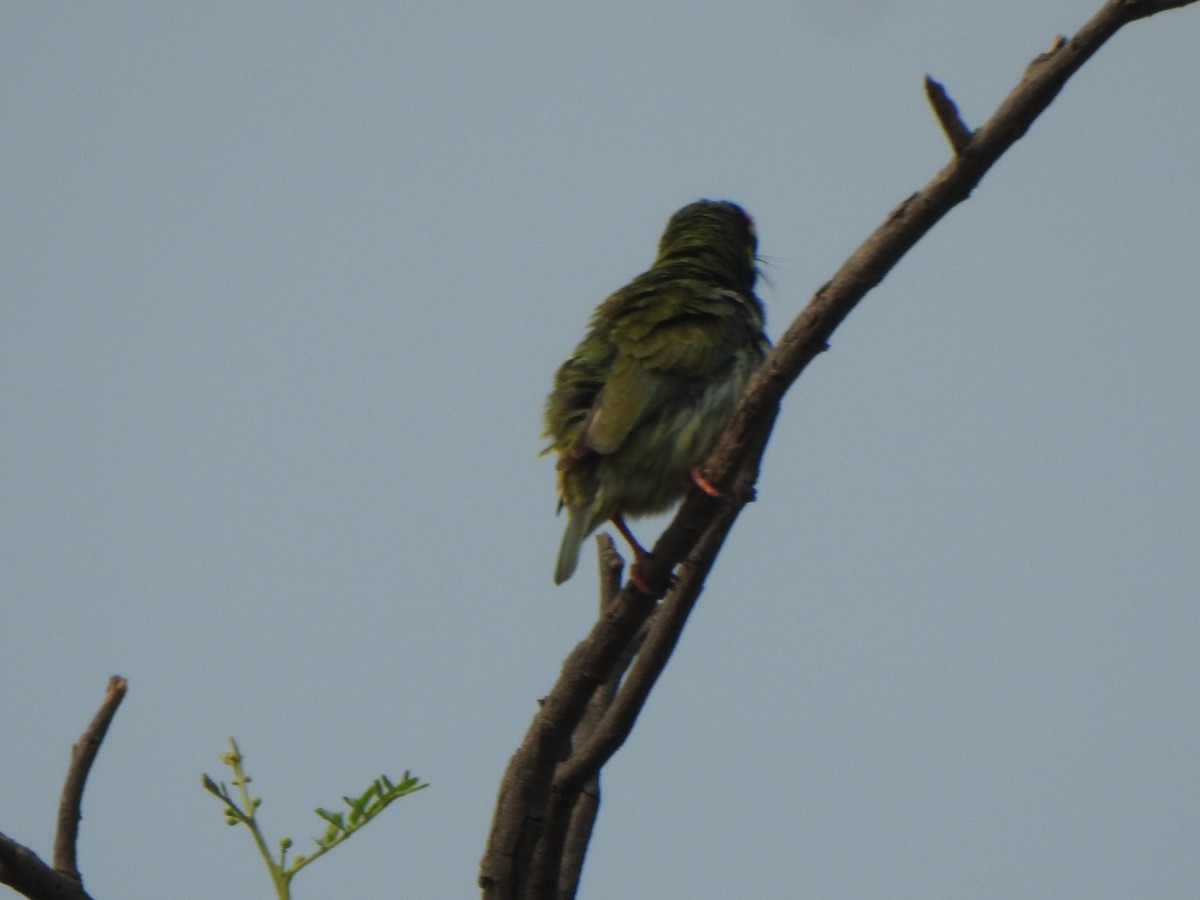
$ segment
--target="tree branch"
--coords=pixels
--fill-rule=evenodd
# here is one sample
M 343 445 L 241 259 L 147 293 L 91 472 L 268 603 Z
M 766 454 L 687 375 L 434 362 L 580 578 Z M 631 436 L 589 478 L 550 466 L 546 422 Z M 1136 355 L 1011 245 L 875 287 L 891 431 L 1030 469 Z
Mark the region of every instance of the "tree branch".
M 754 430 L 772 425 L 783 395 L 817 354 L 824 350 L 833 332 L 871 288 L 875 287 L 896 265 L 906 252 L 954 207 L 966 199 L 1001 155 L 1020 139 L 1075 72 L 1123 25 L 1165 9 L 1192 4 L 1198 0 L 1108 0 L 1071 40 L 1056 43 L 1050 52 L 1037 57 L 993 115 L 974 133 L 966 146 L 920 191 L 903 200 L 818 292 L 785 332 L 752 381 L 733 419 L 705 467 L 710 482 L 724 490 L 750 451 Z M 645 564 L 641 573 L 651 584 L 663 580 L 691 549 L 717 513 L 719 502 L 694 489 L 653 549 L 653 559 Z
M 32 851 L 15 841 L 0 833 L 0 882 L 32 900 L 92 900 L 81 884 L 58 872 L 46 864 Z
M 550 900 L 561 896 L 574 897 L 600 802 L 599 765 L 585 777 L 569 785 L 553 782 L 543 838 L 539 843 L 532 862 L 528 897 Z M 640 650 L 651 625 L 658 617 L 654 613 L 639 629 L 617 659 L 607 681 L 596 690 L 572 736 L 568 757 L 573 759 L 581 745 L 589 742 L 606 717 L 627 669 Z M 619 595 L 624 564 L 609 535 L 602 534 L 597 537 L 599 547 L 601 610 L 611 605 Z
M 961 154 L 969 145 L 973 134 L 961 118 L 956 105 L 950 98 L 941 84 L 926 75 L 925 82 L 926 95 L 955 154 Z
M 105 734 L 127 690 L 127 680 L 115 675 L 110 678 L 104 700 L 78 742 L 72 748 L 72 758 L 62 792 L 58 815 L 53 860 L 54 869 L 82 884 L 76 861 L 76 847 L 79 822 L 82 818 L 81 805 L 86 780 Z
M 558 875 L 557 896 L 573 898 L 577 889 L 600 802 L 600 785 L 598 771 L 576 794 L 563 842 L 561 857 L 557 865 Z M 639 630 L 621 655 L 608 681 L 594 694 L 573 738 L 573 746 L 578 746 L 589 739 L 610 707 L 624 673 L 640 648 L 651 618 Z M 609 535 L 604 533 L 598 535 L 600 580 L 601 610 L 613 603 L 619 595 L 624 564 Z
M 657 613 L 650 619 L 647 637 L 619 691 L 588 740 L 575 748 L 570 757 L 558 766 L 553 783 L 555 789 L 565 791 L 577 790 L 586 781 L 597 776 L 601 768 L 627 739 L 645 702 L 675 647 L 690 614 L 699 598 L 705 580 L 715 561 L 717 553 L 741 509 L 741 504 L 727 504 L 722 508 L 680 569 L 676 585 L 663 600 Z M 734 495 L 751 487 L 758 476 L 757 469 L 748 465 L 734 488 Z
M 595 779 L 600 767 L 625 740 L 668 657 L 735 518 L 752 494 L 761 458 L 784 393 L 826 345 L 833 332 L 861 300 L 938 221 L 969 196 L 995 162 L 1027 131 L 1074 73 L 1122 26 L 1139 19 L 1200 0 L 1108 0 L 1071 40 L 1056 40 L 1050 51 L 1036 58 L 990 119 L 972 134 L 943 90 L 931 101 L 956 155 L 922 190 L 903 200 L 815 295 L 786 331 L 753 380 L 732 421 L 705 467 L 706 476 L 728 499 L 715 498 L 693 489 L 640 571 L 648 584 L 669 584 L 672 571 L 684 560 L 629 674 L 590 737 L 583 737 L 564 761 L 561 751 L 579 724 L 592 694 L 609 680 L 624 650 L 655 610 L 654 602 L 629 584 L 603 612 L 589 635 L 566 659 L 558 681 L 533 720 L 502 781 L 479 881 L 485 900 L 511 900 L 547 896 L 547 872 L 565 839 L 547 831 L 566 828 L 561 805 Z M 559 898 L 573 897 L 574 881 L 559 879 Z M 537 855 L 539 878 L 531 879 L 530 863 Z
M 89 771 L 108 728 L 126 692 L 128 682 L 118 675 L 109 679 L 106 694 L 97 712 L 79 740 L 72 748 L 72 757 L 60 799 L 53 860 L 53 867 L 47 865 L 32 851 L 0 833 L 0 881 L 32 900 L 92 900 L 83 887 L 76 860 L 76 845 L 83 792 Z

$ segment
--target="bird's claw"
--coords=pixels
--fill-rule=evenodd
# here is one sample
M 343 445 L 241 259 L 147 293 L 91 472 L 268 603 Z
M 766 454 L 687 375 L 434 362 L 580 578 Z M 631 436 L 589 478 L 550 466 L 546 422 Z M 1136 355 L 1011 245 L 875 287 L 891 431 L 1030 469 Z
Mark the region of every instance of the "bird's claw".
M 669 573 L 665 579 L 665 583 L 651 584 L 646 578 L 643 572 L 643 566 L 653 559 L 652 554 L 646 553 L 637 556 L 630 568 L 630 576 L 636 588 L 641 592 L 651 597 L 658 599 L 662 598 L 674 585 L 676 580 L 674 574 Z

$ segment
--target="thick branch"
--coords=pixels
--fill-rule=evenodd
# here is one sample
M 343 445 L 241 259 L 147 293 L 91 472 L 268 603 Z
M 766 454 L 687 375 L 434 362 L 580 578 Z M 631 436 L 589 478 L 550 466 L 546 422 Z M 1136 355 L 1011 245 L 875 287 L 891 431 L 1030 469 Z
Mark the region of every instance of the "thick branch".
M 554 790 L 571 791 L 597 776 L 603 766 L 627 739 L 649 694 L 665 666 L 699 597 L 719 550 L 742 508 L 742 504 L 729 503 L 719 509 L 714 521 L 678 571 L 675 585 L 663 601 L 658 612 L 651 620 L 648 635 L 619 691 L 596 726 L 590 739 L 578 746 L 567 760 L 560 764 L 554 778 Z M 734 487 L 734 496 L 746 496 L 757 477 L 757 469 L 748 465 Z
M 600 784 L 598 770 L 574 796 L 569 821 L 565 824 L 561 853 L 548 867 L 557 869 L 557 897 L 575 897 L 600 803 Z M 594 693 L 587 710 L 573 737 L 573 748 L 589 740 L 609 709 L 626 670 L 641 648 L 649 624 L 655 620 L 653 615 L 642 626 L 620 656 L 607 682 Z M 600 580 L 600 606 L 602 610 L 613 603 L 619 595 L 624 564 L 609 535 L 603 533 L 598 536 Z
M 1129 21 L 1147 17 L 1156 13 L 1183 7 L 1195 2 L 1197 0 L 1131 0 L 1128 5 L 1138 8 L 1131 15 Z
M 573 785 L 565 790 L 555 783 L 552 787 L 543 833 L 532 859 L 527 896 L 532 900 L 574 896 L 599 805 L 600 793 L 598 769 L 586 783 Z M 653 614 L 639 629 L 617 659 L 606 682 L 592 693 L 584 714 L 571 736 L 569 754 L 574 754 L 578 746 L 588 740 L 607 712 L 624 674 L 641 645 L 648 625 L 655 620 Z M 619 595 L 624 564 L 608 534 L 597 535 L 600 567 L 600 606 L 601 612 L 615 602 Z
M 29 849 L 0 833 L 0 883 L 7 885 L 17 892 L 32 900 L 92 900 L 80 883 L 54 870 Z
M 654 600 L 627 588 L 605 609 L 587 637 L 567 657 L 556 685 L 544 700 L 518 750 L 511 759 L 501 785 L 490 836 L 481 869 L 480 884 L 486 897 L 524 897 L 530 875 L 531 861 L 542 835 L 550 799 L 551 777 L 565 745 L 581 719 L 596 688 L 605 683 L 624 650 L 656 606 Z
M 530 864 L 552 813 L 552 800 L 583 788 L 626 737 L 663 666 L 744 499 L 751 496 L 753 481 L 783 395 L 859 301 L 889 273 L 906 252 L 955 206 L 967 198 L 998 158 L 1027 131 L 1074 73 L 1123 25 L 1164 10 L 1184 6 L 1199 0 L 1109 0 L 1075 36 L 1034 60 L 995 114 L 972 134 L 954 112 L 948 130 L 956 156 L 920 191 L 904 200 L 816 294 L 787 330 L 754 379 L 733 420 L 706 465 L 706 477 L 736 501 L 732 504 L 692 490 L 640 572 L 647 584 L 667 584 L 675 567 L 686 558 L 636 663 L 590 739 L 584 740 L 567 760 L 559 764 L 563 745 L 577 726 L 590 697 L 607 680 L 622 651 L 654 610 L 653 602 L 628 584 L 566 661 L 559 680 L 534 719 L 503 780 L 487 847 L 481 865 L 480 883 L 486 900 L 514 900 L 530 896 Z M 538 869 L 547 873 L 552 862 L 543 858 Z M 561 846 L 562 836 L 555 834 L 549 843 Z M 938 119 L 947 127 L 944 104 Z

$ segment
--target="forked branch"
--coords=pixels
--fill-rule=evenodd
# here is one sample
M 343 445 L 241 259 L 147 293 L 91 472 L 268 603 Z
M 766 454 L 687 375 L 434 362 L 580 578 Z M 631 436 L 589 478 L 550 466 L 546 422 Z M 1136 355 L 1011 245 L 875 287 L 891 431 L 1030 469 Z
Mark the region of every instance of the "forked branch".
M 858 303 L 938 221 L 972 192 L 995 162 L 1027 131 L 1074 73 L 1122 26 L 1162 11 L 1189 5 L 1199 0 L 1109 0 L 1071 39 L 1055 39 L 1049 51 L 1035 58 L 997 111 L 975 132 L 966 127 L 946 91 L 930 79 L 929 98 L 955 156 L 923 189 L 903 200 L 816 294 L 787 330 L 754 379 L 733 420 L 705 467 L 706 478 L 725 493 L 722 500 L 693 489 L 640 572 L 647 584 L 666 584 L 677 565 L 676 578 L 657 611 L 655 601 L 627 584 L 564 663 L 560 677 L 535 716 L 502 781 L 479 879 L 485 900 L 564 900 L 574 895 L 574 878 L 552 878 L 556 855 L 567 844 L 561 832 L 574 820 L 566 813 L 628 735 L 649 692 L 666 663 L 723 542 L 745 502 L 751 498 L 761 456 L 783 396 Z M 611 685 L 628 646 L 647 622 L 651 622 L 633 666 L 586 735 L 577 731 L 592 698 L 601 685 Z M 579 833 L 573 836 L 577 865 Z
M 126 692 L 128 682 L 118 675 L 109 679 L 106 694 L 98 710 L 78 741 L 72 748 L 71 759 L 60 800 L 52 867 L 47 865 L 32 851 L 0 833 L 0 881 L 32 900 L 91 900 L 83 887 L 76 860 L 76 847 L 83 792 L 90 769 L 109 726 Z

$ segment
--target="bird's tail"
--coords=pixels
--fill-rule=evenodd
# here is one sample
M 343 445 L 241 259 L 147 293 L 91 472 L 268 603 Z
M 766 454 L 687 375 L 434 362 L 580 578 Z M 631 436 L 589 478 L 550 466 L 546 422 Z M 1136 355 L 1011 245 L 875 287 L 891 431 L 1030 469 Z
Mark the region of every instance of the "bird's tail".
M 554 579 L 556 585 L 561 584 L 571 577 L 577 566 L 580 549 L 583 541 L 591 530 L 588 526 L 591 517 L 587 508 L 571 512 L 564 534 L 557 560 Z

